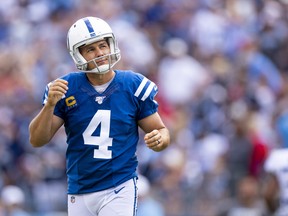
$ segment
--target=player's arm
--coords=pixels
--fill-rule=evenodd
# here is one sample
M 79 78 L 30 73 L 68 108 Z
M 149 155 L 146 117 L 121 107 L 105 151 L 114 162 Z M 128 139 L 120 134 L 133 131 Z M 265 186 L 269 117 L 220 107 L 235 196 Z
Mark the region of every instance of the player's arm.
M 146 133 L 144 137 L 145 142 L 148 148 L 158 152 L 164 150 L 170 143 L 170 137 L 169 130 L 167 129 L 158 113 L 157 112 L 139 121 L 138 122 L 139 127 Z
M 45 104 L 39 113 L 31 122 L 29 126 L 30 143 L 34 147 L 40 147 L 48 143 L 52 138 L 60 127 L 63 125 L 64 121 L 60 118 L 54 115 L 54 109 L 57 103 L 63 96 L 67 92 L 68 88 L 68 83 L 64 80 L 59 79 L 50 84 L 47 100 Z

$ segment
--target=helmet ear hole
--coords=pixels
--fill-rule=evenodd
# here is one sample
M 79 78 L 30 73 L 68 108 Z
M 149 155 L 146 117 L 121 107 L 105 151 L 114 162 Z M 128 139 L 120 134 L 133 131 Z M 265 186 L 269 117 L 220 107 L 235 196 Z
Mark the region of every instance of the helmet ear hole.
M 110 48 L 110 41 L 108 37 L 106 37 L 105 40 L 106 42 L 109 46 Z
M 109 52 L 112 53 L 110 54 L 115 53 L 115 47 L 114 42 L 112 38 L 106 38 L 106 42 L 107 42 L 109 46 L 111 51 Z M 111 61 L 112 60 L 116 61 L 114 60 L 116 60 L 115 55 L 111 55 Z

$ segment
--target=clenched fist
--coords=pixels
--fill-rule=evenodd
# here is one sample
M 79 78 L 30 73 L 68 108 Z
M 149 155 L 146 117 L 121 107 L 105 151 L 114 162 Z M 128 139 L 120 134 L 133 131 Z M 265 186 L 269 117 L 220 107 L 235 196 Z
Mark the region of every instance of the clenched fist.
M 48 96 L 46 103 L 47 105 L 51 106 L 55 106 L 58 101 L 65 95 L 68 89 L 68 82 L 65 80 L 61 79 L 57 79 L 49 84 L 48 87 L 49 87 Z
M 161 151 L 163 148 L 162 144 L 163 146 L 162 136 L 158 129 L 157 131 L 156 129 L 152 131 L 153 132 L 148 133 L 144 136 L 144 140 L 148 148 L 149 148 L 155 151 Z

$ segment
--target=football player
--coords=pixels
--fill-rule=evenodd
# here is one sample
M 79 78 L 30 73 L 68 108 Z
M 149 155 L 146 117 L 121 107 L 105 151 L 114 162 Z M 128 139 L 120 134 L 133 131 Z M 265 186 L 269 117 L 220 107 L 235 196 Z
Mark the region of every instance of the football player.
M 113 70 L 114 65 L 120 60 L 120 51 L 115 37 L 109 25 L 104 20 L 94 17 L 85 17 L 75 22 L 68 31 L 67 44 L 69 52 L 79 71 L 72 72 L 49 83 L 46 87 L 43 99 L 43 107 L 39 113 L 31 122 L 29 126 L 30 136 L 30 142 L 33 147 L 40 147 L 48 143 L 61 126 L 64 125 L 67 138 L 66 164 L 68 181 L 68 216 L 118 216 L 122 215 L 129 216 L 136 215 L 137 195 L 137 163 L 136 149 L 139 137 L 138 126 L 146 133 L 144 139 L 147 147 L 157 152 L 165 149 L 170 143 L 169 132 L 157 111 L 158 105 L 154 98 L 157 93 L 157 85 L 142 75 L 133 71 L 123 70 Z

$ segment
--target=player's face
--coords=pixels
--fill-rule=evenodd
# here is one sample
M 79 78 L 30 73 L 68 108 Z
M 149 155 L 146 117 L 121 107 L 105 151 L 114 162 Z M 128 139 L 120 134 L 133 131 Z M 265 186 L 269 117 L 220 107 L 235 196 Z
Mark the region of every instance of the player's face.
M 106 40 L 102 40 L 85 46 L 80 48 L 79 50 L 82 56 L 88 61 L 92 60 L 96 58 L 100 58 L 99 59 L 95 61 L 98 66 L 100 66 L 105 64 L 109 64 L 108 57 L 108 56 L 101 58 L 98 57 L 104 56 L 108 54 L 110 54 L 110 48 Z M 88 65 L 87 69 L 90 70 L 94 69 L 96 67 L 94 63 L 94 62 L 89 62 Z

